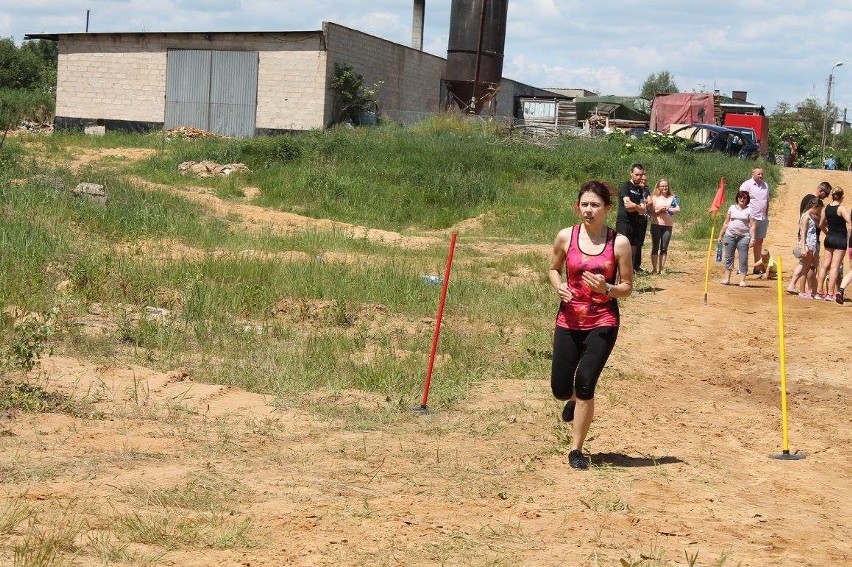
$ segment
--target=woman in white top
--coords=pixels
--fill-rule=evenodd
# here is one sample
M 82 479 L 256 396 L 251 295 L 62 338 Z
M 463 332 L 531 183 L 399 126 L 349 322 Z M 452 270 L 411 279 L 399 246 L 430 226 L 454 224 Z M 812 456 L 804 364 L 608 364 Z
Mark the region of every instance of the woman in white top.
M 725 257 L 725 275 L 721 282 L 724 286 L 729 284 L 733 267 L 735 250 L 738 252 L 739 268 L 738 272 L 741 276 L 740 287 L 746 287 L 746 276 L 748 268 L 748 250 L 753 246 L 756 228 L 756 223 L 752 211 L 749 206 L 750 198 L 748 191 L 740 190 L 736 196 L 736 204 L 731 205 L 728 210 L 718 239 L 719 243 L 724 243 Z
M 673 215 L 681 210 L 676 197 L 672 193 L 667 179 L 659 179 L 649 199 L 651 205 L 648 209 L 652 212 L 651 223 L 652 250 L 651 254 L 652 266 L 652 274 L 661 274 L 665 268 L 668 247 L 671 238 L 673 227 Z

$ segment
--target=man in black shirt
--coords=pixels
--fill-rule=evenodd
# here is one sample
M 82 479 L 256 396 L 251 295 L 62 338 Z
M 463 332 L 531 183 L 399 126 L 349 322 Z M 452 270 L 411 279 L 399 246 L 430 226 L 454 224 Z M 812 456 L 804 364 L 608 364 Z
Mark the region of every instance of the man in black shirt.
M 800 216 L 802 215 L 811 199 L 815 196 L 824 201 L 828 196 L 833 188 L 830 183 L 824 181 L 820 183 L 817 189 L 814 193 L 807 193 L 802 199 L 800 205 Z
M 633 257 L 634 272 L 643 273 L 640 267 L 641 261 L 641 247 L 644 240 L 647 225 L 646 212 L 646 195 L 647 189 L 643 184 L 643 178 L 646 174 L 643 164 L 636 163 L 631 166 L 630 175 L 630 180 L 621 185 L 619 189 L 618 211 L 616 221 L 616 232 L 625 235 L 630 241 Z

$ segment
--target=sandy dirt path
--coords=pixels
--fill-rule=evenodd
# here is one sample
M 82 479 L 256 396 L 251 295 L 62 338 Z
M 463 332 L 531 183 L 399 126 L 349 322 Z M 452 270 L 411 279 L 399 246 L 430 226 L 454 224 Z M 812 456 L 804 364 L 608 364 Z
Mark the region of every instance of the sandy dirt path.
M 803 461 L 770 460 L 782 449 L 778 323 L 776 283 L 750 278 L 748 288 L 720 286 L 714 264 L 706 306 L 703 300 L 705 257 L 674 244 L 670 266 L 673 273 L 652 280 L 624 309 L 623 328 L 599 391 L 597 415 L 586 447 L 595 466 L 585 474 L 568 468 L 559 446 L 568 429 L 558 421 L 560 405 L 550 397 L 548 376 L 486 382 L 457 410 L 410 417 L 390 427 L 350 428 L 343 422 L 273 405 L 269 398 L 196 381 L 179 370 L 164 374 L 143 367 L 99 366 L 71 358 L 51 358 L 43 367 L 53 385 L 80 393 L 99 391 L 108 420 L 91 420 L 59 415 L 22 415 L 0 418 L 0 471 L 15 471 L 13 478 L 0 479 L 0 495 L 46 505 L 82 500 L 101 512 L 92 525 L 105 532 L 110 519 L 139 505 L 131 488 L 182 486 L 203 473 L 231 487 L 229 521 L 251 520 L 256 544 L 247 549 L 184 548 L 156 556 L 154 547 L 134 546 L 137 557 L 157 557 L 151 564 L 191 566 L 370 565 L 620 565 L 685 565 L 696 552 L 701 565 L 790 566 L 852 565 L 849 503 L 852 499 L 851 419 L 849 412 L 851 306 L 784 297 L 790 450 L 807 453 Z M 798 202 L 823 179 L 852 188 L 851 173 L 787 169 L 773 205 L 767 246 L 782 259 L 785 278 L 792 271 Z M 326 403 L 373 408 L 385 403 L 380 397 L 345 391 Z M 251 217 L 252 209 L 242 206 L 222 213 Z M 99 558 L 81 557 L 74 564 L 102 565 Z M 261 222 L 277 222 L 265 212 Z

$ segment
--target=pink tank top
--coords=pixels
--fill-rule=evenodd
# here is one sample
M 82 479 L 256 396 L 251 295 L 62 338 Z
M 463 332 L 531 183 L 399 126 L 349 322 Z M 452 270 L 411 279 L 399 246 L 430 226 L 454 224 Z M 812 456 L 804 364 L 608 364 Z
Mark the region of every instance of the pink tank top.
M 556 322 L 557 326 L 574 330 L 588 330 L 593 328 L 610 326 L 619 327 L 619 315 L 617 301 L 603 293 L 593 291 L 582 281 L 582 273 L 588 271 L 598 274 L 603 274 L 608 283 L 614 284 L 617 270 L 614 248 L 616 232 L 608 227 L 606 241 L 602 251 L 596 255 L 589 255 L 580 250 L 578 241 L 580 226 L 576 225 L 572 227 L 571 237 L 566 256 L 567 285 L 573 296 L 569 302 L 561 302 Z

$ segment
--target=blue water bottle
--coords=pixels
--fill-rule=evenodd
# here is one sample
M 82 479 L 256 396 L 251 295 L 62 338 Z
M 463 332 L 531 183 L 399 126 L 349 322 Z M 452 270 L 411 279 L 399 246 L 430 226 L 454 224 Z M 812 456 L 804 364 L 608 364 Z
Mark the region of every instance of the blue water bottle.
M 722 254 L 723 246 L 721 242 L 717 242 L 716 251 L 716 263 L 721 263 L 722 259 Z
M 673 216 L 675 213 L 671 211 L 671 208 L 678 207 L 679 205 L 678 197 L 674 196 L 669 207 L 667 212 L 669 216 Z

